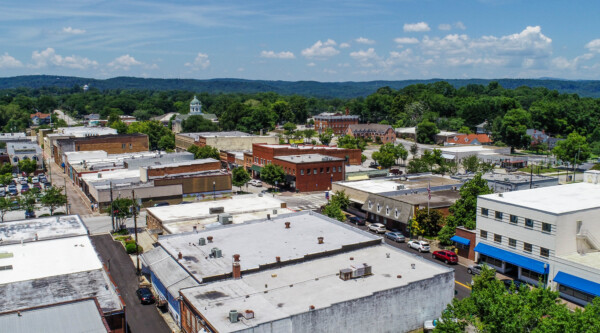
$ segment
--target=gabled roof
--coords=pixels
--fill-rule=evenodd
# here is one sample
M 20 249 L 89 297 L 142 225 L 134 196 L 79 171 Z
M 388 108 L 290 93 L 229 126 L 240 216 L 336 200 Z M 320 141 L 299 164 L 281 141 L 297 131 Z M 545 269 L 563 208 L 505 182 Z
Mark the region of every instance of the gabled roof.
M 52 115 L 48 114 L 42 113 L 38 111 L 38 112 L 35 113 L 30 115 L 31 120 L 32 119 L 36 117 L 40 119 L 44 119 L 49 117 Z
M 485 134 L 461 134 L 450 137 L 447 140 L 448 143 L 461 144 L 472 144 L 475 142 L 482 144 L 492 143 L 493 142 L 489 135 Z
M 354 133 L 372 133 L 383 134 L 387 132 L 388 130 L 392 130 L 393 132 L 393 129 L 391 125 L 378 124 L 353 124 L 348 126 L 348 130 L 351 130 L 353 134 Z

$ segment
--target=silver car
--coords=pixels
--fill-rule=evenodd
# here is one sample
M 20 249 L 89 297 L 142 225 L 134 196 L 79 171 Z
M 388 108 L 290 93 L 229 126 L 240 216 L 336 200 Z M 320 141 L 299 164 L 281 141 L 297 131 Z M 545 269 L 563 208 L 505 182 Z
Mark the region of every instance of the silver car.
M 477 264 L 473 265 L 470 265 L 467 269 L 467 271 L 469 274 L 478 275 L 481 273 L 482 267 L 481 265 Z

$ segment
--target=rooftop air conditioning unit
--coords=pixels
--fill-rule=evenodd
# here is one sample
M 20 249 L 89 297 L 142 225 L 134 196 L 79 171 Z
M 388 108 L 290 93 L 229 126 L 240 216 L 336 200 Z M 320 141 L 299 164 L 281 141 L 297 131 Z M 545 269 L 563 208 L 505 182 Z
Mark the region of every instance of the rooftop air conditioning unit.
M 209 214 L 219 214 L 224 213 L 224 207 L 220 206 L 222 207 L 210 207 L 209 210 Z
M 227 213 L 221 213 L 223 214 L 219 214 L 218 218 L 218 222 L 222 224 L 222 225 L 231 224 L 232 222 L 232 218 L 231 214 Z
M 222 253 L 221 249 L 215 247 L 211 249 L 211 256 L 214 258 L 220 258 L 222 257 Z
M 405 188 L 405 187 L 402 183 L 401 185 L 397 185 L 396 188 L 396 190 L 404 190 Z

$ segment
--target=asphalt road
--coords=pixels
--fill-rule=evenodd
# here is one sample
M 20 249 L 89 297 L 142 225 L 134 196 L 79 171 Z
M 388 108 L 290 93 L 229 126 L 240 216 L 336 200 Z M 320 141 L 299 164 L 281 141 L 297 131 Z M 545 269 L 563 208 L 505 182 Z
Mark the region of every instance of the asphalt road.
M 472 280 L 472 275 L 467 272 L 467 267 L 459 264 L 446 264 L 442 261 L 433 259 L 431 253 L 421 253 L 408 247 L 407 243 L 399 243 L 388 239 L 384 237 L 386 243 L 401 250 L 417 255 L 425 259 L 450 268 L 454 269 L 455 275 L 455 282 L 456 298 L 461 299 L 469 296 L 471 291 L 470 285 Z M 366 226 L 359 226 L 345 221 L 345 223 L 352 226 L 369 232 Z
M 93 243 L 103 262 L 107 265 L 110 261 L 110 273 L 117 286 L 126 305 L 126 318 L 130 332 L 135 333 L 156 333 L 171 332 L 171 330 L 159 314 L 154 304 L 146 305 L 142 305 L 138 299 L 135 293 L 138 287 L 138 277 L 135 273 L 135 266 L 121 245 L 113 240 L 110 235 L 105 234 L 91 237 Z

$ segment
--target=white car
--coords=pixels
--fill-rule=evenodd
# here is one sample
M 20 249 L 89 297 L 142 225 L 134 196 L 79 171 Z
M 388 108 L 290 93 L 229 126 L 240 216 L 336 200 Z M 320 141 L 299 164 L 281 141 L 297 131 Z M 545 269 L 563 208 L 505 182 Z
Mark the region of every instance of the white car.
M 377 233 L 384 233 L 387 231 L 385 225 L 384 225 L 380 223 L 371 223 L 368 227 L 369 230 L 374 232 Z
M 251 185 L 258 187 L 262 187 L 262 182 L 260 180 L 256 179 L 252 179 L 249 183 Z
M 420 252 L 429 252 L 430 250 L 430 245 L 426 241 L 412 240 L 407 243 L 409 248 L 411 248 L 419 251 Z
M 37 177 L 33 177 L 32 180 L 32 184 L 40 183 L 39 182 L 39 178 Z

